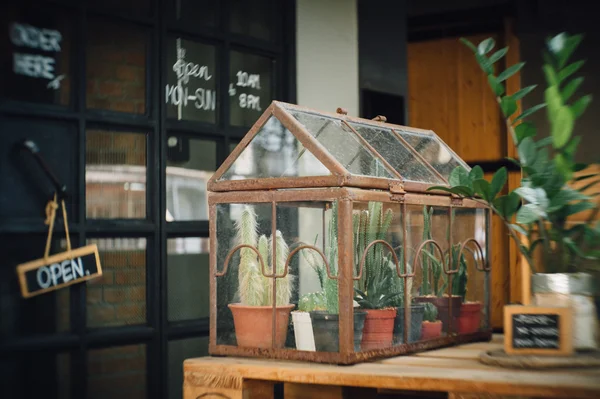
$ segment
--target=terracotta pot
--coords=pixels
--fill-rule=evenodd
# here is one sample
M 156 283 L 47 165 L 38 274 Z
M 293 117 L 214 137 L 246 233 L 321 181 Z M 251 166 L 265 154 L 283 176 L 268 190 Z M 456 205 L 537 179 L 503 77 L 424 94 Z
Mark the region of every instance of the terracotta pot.
M 449 326 L 449 304 L 451 305 L 452 311 L 452 332 L 457 333 L 458 331 L 458 318 L 460 315 L 462 300 L 461 296 L 443 297 L 425 296 L 427 297 L 416 297 L 414 302 L 422 303 L 429 302 L 435 305 L 438 310 L 438 318 L 442 323 L 442 332 L 448 332 Z
M 268 348 L 272 348 L 272 315 L 273 310 L 272 306 L 247 306 L 239 304 L 228 304 L 233 316 L 237 345 L 241 347 Z M 276 306 L 277 325 L 275 347 L 280 348 L 284 348 L 288 328 L 290 312 L 296 305 Z
M 383 348 L 391 347 L 392 343 L 394 326 L 394 322 L 396 315 L 396 311 L 395 307 L 390 309 L 366 309 L 366 318 L 364 323 L 363 334 L 361 345 L 361 350 L 365 351 Z
M 477 332 L 479 330 L 481 319 L 481 310 L 482 306 L 480 302 L 473 302 L 471 303 L 463 303 L 461 307 L 460 315 L 458 318 L 458 332 L 461 334 Z
M 422 323 L 421 334 L 421 340 L 425 340 L 440 337 L 442 330 L 442 322 L 438 320 L 434 322 L 425 321 Z

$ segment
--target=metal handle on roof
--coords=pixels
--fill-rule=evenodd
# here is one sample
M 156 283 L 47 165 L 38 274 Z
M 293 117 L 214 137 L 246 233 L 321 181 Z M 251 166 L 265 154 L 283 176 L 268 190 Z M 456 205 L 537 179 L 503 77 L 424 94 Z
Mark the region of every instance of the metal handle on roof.
M 24 140 L 20 145 L 21 149 L 23 149 L 30 153 L 44 172 L 55 188 L 57 195 L 57 199 L 60 200 L 67 198 L 67 188 L 65 184 L 60 183 L 58 179 L 46 162 L 40 153 L 40 149 L 34 141 L 30 140 Z

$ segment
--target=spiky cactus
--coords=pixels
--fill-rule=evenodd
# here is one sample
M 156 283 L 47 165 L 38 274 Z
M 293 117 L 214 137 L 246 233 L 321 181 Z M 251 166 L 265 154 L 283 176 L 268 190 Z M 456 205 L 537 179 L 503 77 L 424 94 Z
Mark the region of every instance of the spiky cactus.
M 252 207 L 246 206 L 243 210 L 240 218 L 236 223 L 237 237 L 237 245 L 244 244 L 257 248 L 265 265 L 266 272 L 271 273 L 274 268 L 279 276 L 283 272 L 289 251 L 286 243 L 280 231 L 276 230 L 276 259 L 274 259 L 272 237 L 268 238 L 264 235 L 258 237 L 256 215 Z M 239 284 L 238 293 L 242 304 L 248 306 L 267 306 L 273 304 L 272 291 L 272 278 L 264 277 L 256 252 L 248 248 L 241 248 L 240 253 L 240 261 L 238 274 Z M 276 305 L 285 305 L 289 303 L 291 296 L 293 281 L 293 276 L 289 273 L 283 278 L 277 279 L 276 285 L 277 292 Z
M 421 294 L 423 296 L 433 295 L 438 297 L 442 297 L 447 288 L 448 284 L 447 276 L 443 269 L 444 269 L 442 258 L 435 248 L 433 244 L 426 244 L 421 252 L 422 277 Z M 432 230 L 433 208 L 424 206 L 423 211 L 423 242 L 432 239 L 431 228 Z M 447 228 L 450 229 L 451 222 Z
M 428 302 L 424 304 L 424 316 L 423 320 L 426 321 L 430 322 L 434 322 L 437 320 L 438 310 L 436 306 L 432 303 Z

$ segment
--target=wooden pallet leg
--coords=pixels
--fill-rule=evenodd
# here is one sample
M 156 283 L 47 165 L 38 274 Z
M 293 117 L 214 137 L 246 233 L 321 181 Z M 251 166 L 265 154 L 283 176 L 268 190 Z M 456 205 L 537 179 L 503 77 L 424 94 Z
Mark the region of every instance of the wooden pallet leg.
M 213 375 L 205 373 L 198 373 L 190 372 L 185 374 L 183 388 L 183 399 L 274 399 L 274 382 L 254 380 L 243 380 L 240 376 L 225 375 Z

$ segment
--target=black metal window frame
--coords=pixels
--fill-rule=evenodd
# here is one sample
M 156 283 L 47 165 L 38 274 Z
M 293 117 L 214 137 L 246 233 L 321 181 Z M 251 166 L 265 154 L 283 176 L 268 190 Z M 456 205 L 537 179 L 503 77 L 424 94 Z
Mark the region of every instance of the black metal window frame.
M 0 98 L 0 118 L 20 117 L 73 123 L 77 130 L 77 187 L 68 187 L 68 192 L 77 203 L 75 215 L 70 215 L 69 226 L 73 245 L 83 245 L 89 238 L 146 238 L 146 325 L 140 325 L 89 329 L 86 324 L 86 284 L 77 284 L 67 288 L 70 292 L 70 332 L 21 338 L 0 343 L 0 358 L 16 356 L 24 352 L 46 351 L 70 354 L 70 398 L 86 398 L 88 350 L 135 344 L 147 344 L 147 398 L 168 398 L 168 343 L 172 340 L 208 336 L 209 318 L 169 323 L 167 317 L 167 239 L 182 237 L 209 237 L 208 221 L 166 222 L 166 192 L 167 138 L 169 133 L 179 133 L 189 137 L 217 142 L 217 166 L 228 156 L 230 145 L 239 141 L 248 129 L 229 125 L 228 97 L 224 96 L 229 83 L 229 51 L 235 49 L 276 59 L 273 83 L 273 98 L 290 102 L 296 101 L 295 38 L 295 0 L 273 1 L 273 7 L 267 11 L 273 21 L 280 20 L 273 36 L 278 39 L 271 42 L 231 33 L 229 28 L 230 0 L 221 0 L 216 13 L 220 22 L 214 30 L 199 26 L 194 31 L 173 24 L 165 10 L 171 0 L 150 0 L 153 17 L 139 17 L 105 11 L 84 1 L 41 1 L 37 3 L 51 6 L 57 14 L 66 13 L 75 17 L 70 65 L 73 76 L 69 107 L 18 102 Z M 87 220 L 85 203 L 86 129 L 90 126 L 110 127 L 115 130 L 142 131 L 147 133 L 146 149 L 147 153 L 146 220 Z M 146 56 L 146 114 L 138 115 L 89 109 L 86 105 L 86 64 L 87 24 L 89 17 L 97 17 L 146 29 L 150 33 Z M 168 36 L 175 35 L 217 45 L 217 64 L 221 70 L 217 87 L 218 115 L 216 124 L 167 120 L 164 88 L 167 81 L 165 55 Z M 37 220 L 24 220 L 17 223 L 0 221 L 0 235 L 45 233 L 45 227 Z M 55 236 L 64 234 L 64 229 L 57 223 Z

